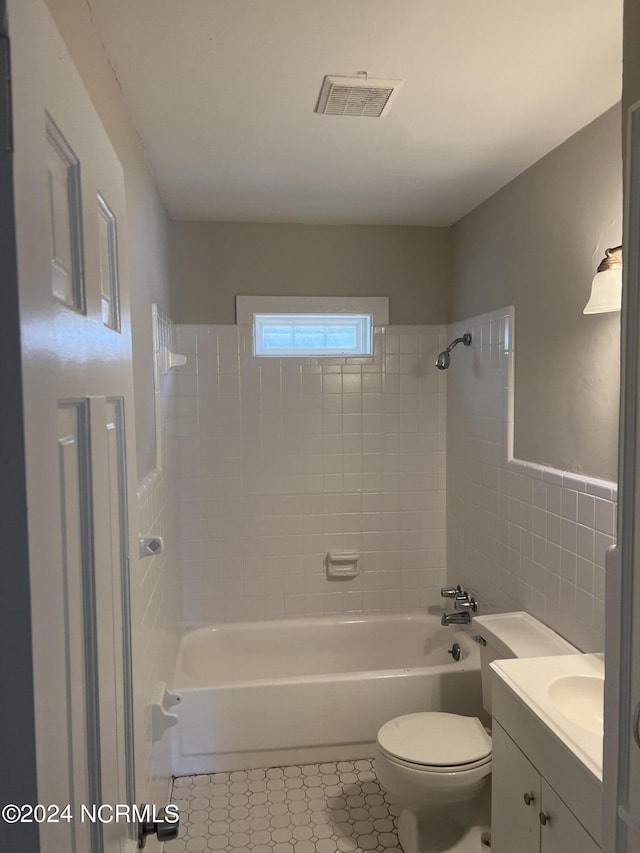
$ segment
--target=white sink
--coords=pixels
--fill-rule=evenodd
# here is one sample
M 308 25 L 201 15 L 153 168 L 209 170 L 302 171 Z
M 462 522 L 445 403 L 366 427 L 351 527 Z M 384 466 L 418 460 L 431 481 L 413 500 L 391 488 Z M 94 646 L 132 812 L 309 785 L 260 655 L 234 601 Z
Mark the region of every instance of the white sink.
M 602 735 L 603 729 L 604 678 L 590 675 L 569 675 L 556 678 L 547 686 L 550 700 L 566 718 L 589 732 Z
M 511 659 L 492 662 L 491 667 L 496 674 L 589 769 L 598 779 L 602 778 L 604 665 L 603 654 L 578 654 L 565 656 Z

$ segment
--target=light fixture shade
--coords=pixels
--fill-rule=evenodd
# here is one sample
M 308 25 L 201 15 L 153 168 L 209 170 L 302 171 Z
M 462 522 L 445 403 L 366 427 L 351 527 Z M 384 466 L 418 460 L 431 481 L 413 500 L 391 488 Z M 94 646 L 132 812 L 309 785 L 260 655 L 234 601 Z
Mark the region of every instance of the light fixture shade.
M 614 249 L 607 249 L 605 258 L 598 267 L 598 271 L 593 279 L 590 298 L 583 311 L 584 314 L 594 314 L 621 311 L 622 283 L 622 269 L 621 246 Z

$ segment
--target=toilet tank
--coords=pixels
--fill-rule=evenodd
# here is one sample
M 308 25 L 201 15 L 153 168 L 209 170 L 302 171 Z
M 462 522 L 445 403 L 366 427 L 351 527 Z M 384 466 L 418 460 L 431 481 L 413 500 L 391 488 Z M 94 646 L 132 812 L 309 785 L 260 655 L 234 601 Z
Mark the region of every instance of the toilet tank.
M 491 671 L 488 665 L 495 660 L 514 658 L 523 658 L 580 654 L 579 650 L 555 632 L 526 612 L 514 612 L 474 617 L 472 627 L 474 637 L 481 645 L 481 670 L 483 705 L 488 714 L 492 713 L 491 696 Z

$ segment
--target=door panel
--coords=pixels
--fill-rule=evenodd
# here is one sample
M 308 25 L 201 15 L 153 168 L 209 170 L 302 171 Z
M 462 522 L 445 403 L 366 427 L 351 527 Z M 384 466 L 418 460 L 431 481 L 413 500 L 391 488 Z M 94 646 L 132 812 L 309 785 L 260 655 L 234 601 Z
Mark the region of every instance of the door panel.
M 73 151 L 51 117 L 47 115 L 46 122 L 47 155 L 51 266 L 51 284 L 53 294 L 64 303 L 79 310 L 85 310 L 82 244 L 82 219 L 79 162 Z
M 126 470 L 124 420 L 124 399 L 91 399 L 92 422 L 97 447 L 102 456 L 99 463 L 102 476 L 94 485 L 95 511 L 101 515 L 100 529 L 105 538 L 102 547 L 104 563 L 96 591 L 98 653 L 100 664 L 100 713 L 103 759 L 102 768 L 103 800 L 108 803 L 134 802 L 132 703 L 131 667 L 126 663 L 130 653 L 128 595 L 128 531 L 126 497 Z M 105 833 L 118 839 L 122 837 L 114 826 L 105 827 Z M 107 844 L 107 850 L 120 849 L 116 844 L 113 848 Z
M 116 648 L 115 661 L 121 661 L 121 668 L 116 679 L 118 718 L 122 731 L 119 738 L 122 748 L 119 754 L 124 756 L 119 775 L 121 791 L 125 802 L 135 803 L 135 756 L 136 752 L 134 714 L 133 659 L 131 613 L 130 540 L 129 525 L 126 423 L 126 400 L 122 398 L 106 400 L 107 455 L 109 475 L 110 521 L 112 534 L 111 551 L 114 598 L 114 611 L 118 614 L 120 630 L 115 635 Z M 128 420 L 133 421 L 133 412 Z
M 66 777 L 72 814 L 79 815 L 82 804 L 90 803 L 89 767 L 90 763 L 87 730 L 87 698 L 85 686 L 85 673 L 87 662 L 84 611 L 85 577 L 92 568 L 87 563 L 88 551 L 86 537 L 89 521 L 86 510 L 89 476 L 87 457 L 86 413 L 82 404 L 70 403 L 60 405 L 57 414 L 58 430 L 62 548 L 62 584 L 65 616 L 64 653 L 66 660 L 65 692 L 57 697 L 66 707 L 59 709 L 67 720 L 68 742 L 68 758 L 65 771 L 61 766 L 61 776 Z M 89 848 L 89 825 L 76 821 L 69 825 L 69 849 L 74 853 L 80 853 Z
M 120 331 L 119 290 L 119 283 L 117 257 L 117 221 L 107 202 L 99 192 L 97 199 L 98 212 L 100 283 L 102 306 L 102 318 L 104 325 L 116 331 Z

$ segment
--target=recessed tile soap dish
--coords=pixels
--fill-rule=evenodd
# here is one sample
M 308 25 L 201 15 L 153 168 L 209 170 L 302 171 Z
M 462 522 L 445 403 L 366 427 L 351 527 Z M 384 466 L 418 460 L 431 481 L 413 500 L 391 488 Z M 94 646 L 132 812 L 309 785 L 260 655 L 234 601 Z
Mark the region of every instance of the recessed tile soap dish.
M 359 572 L 359 568 L 358 564 L 360 557 L 360 552 L 349 551 L 351 552 L 328 552 L 326 558 L 326 562 L 327 578 L 339 580 L 353 578 L 357 576 Z

